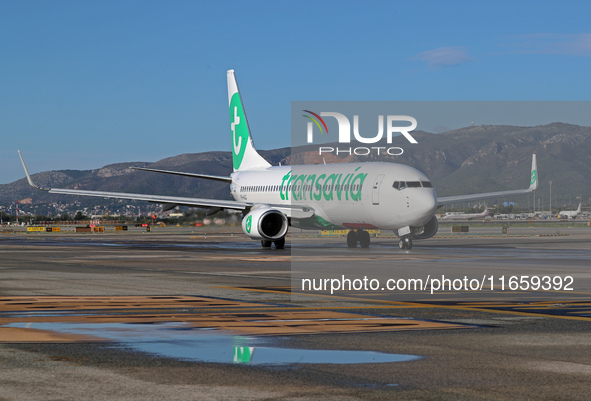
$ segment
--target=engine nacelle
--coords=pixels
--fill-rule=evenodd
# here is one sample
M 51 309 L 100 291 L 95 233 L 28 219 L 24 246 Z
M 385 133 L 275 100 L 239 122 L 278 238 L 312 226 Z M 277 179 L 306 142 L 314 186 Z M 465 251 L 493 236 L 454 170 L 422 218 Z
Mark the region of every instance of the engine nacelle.
M 257 240 L 266 240 L 273 241 L 283 238 L 287 233 L 289 224 L 287 216 L 280 211 L 269 208 L 259 208 L 253 210 L 244 217 L 242 221 L 242 230 L 249 238 Z
M 416 239 L 427 239 L 433 237 L 437 233 L 438 229 L 438 219 L 434 216 L 422 227 L 413 227 L 412 232 L 412 237 Z

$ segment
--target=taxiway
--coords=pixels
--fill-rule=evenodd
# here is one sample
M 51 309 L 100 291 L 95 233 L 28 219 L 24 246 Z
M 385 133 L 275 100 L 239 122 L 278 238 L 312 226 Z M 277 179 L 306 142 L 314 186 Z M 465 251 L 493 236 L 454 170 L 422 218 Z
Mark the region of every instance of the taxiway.
M 293 237 L 293 247 L 280 251 L 259 248 L 256 243 L 228 230 L 207 234 L 171 229 L 90 234 L 56 233 L 0 233 L 0 399 L 270 399 L 518 399 L 588 399 L 588 383 L 591 376 L 591 284 L 591 227 L 563 228 L 559 237 L 551 229 L 523 228 L 513 236 L 478 235 L 436 238 L 416 243 L 413 251 L 399 251 L 393 238 L 374 238 L 370 249 L 348 249 L 341 238 Z M 303 292 L 291 287 L 294 273 L 325 266 L 328 260 L 350 269 L 375 265 L 401 278 L 436 272 L 452 276 L 498 274 L 574 276 L 574 291 L 464 291 L 375 293 L 364 291 L 334 294 Z

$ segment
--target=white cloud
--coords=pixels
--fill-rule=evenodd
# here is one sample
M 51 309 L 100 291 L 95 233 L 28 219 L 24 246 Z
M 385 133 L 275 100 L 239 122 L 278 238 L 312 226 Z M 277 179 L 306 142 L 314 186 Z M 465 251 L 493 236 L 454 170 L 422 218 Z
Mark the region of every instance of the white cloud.
M 428 62 L 429 68 L 439 68 L 451 66 L 473 61 L 474 59 L 470 57 L 466 48 L 457 46 L 458 47 L 442 47 L 420 53 L 412 58 Z
M 580 56 L 591 57 L 591 33 L 581 34 L 552 34 L 545 33 L 539 34 L 520 35 L 515 37 L 516 41 L 513 45 L 517 48 L 517 52 L 523 53 L 556 54 Z

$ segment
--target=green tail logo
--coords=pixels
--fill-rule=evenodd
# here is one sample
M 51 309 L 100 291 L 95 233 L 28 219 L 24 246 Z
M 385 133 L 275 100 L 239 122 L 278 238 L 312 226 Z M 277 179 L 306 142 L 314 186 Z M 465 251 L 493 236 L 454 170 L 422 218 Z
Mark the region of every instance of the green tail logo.
M 531 180 L 530 185 L 532 185 L 536 182 L 537 178 L 537 171 L 535 170 L 533 170 L 531 174 Z
M 232 135 L 233 165 L 234 169 L 238 170 L 242 162 L 248 139 L 249 139 L 249 132 L 239 93 L 237 91 L 231 98 L 229 111 L 230 115 Z

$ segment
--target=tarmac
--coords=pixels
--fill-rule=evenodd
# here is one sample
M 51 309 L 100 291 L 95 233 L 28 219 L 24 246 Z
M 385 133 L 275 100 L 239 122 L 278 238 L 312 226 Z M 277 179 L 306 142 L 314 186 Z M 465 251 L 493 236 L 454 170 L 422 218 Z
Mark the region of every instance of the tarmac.
M 238 232 L 240 228 L 199 229 L 175 228 L 131 229 L 127 232 L 77 233 L 70 232 L 28 233 L 19 230 L 0 234 L 0 400 L 41 400 L 282 399 L 516 400 L 588 400 L 591 377 L 591 227 L 580 225 L 553 227 L 531 226 L 511 227 L 508 235 L 498 235 L 499 227 L 480 225 L 464 236 L 440 231 L 436 238 L 415 242 L 412 251 L 400 250 L 395 239 L 384 235 L 373 239 L 370 249 L 348 249 L 343 238 L 294 232 L 286 250 L 264 249 Z M 330 277 L 336 274 L 386 279 L 468 278 L 484 282 L 484 289 L 444 289 L 431 292 L 433 283 L 420 290 L 302 291 L 301 277 Z M 531 288 L 531 277 L 559 277 L 549 290 L 523 288 L 522 276 Z M 500 276 L 517 277 L 518 289 L 501 289 Z M 565 288 L 565 277 L 572 277 L 572 290 Z

